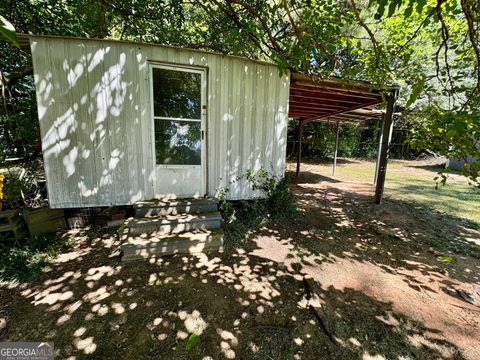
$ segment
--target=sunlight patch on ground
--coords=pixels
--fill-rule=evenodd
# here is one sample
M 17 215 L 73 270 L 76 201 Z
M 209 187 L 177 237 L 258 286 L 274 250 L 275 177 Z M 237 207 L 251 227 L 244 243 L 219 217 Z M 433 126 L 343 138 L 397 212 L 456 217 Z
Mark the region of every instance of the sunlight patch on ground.
M 222 352 L 226 359 L 235 359 L 236 355 L 234 349 L 238 344 L 238 340 L 236 336 L 230 332 L 226 330 L 219 328 L 217 328 L 217 333 L 221 339 L 220 346 L 220 348 Z
M 378 354 L 376 355 L 371 355 L 367 352 L 365 352 L 362 356 L 362 360 L 385 360 L 387 359 L 383 356 Z
M 249 254 L 271 260 L 276 262 L 281 263 L 286 261 L 290 252 L 294 249 L 294 245 L 290 244 L 290 240 L 279 240 L 278 238 L 271 236 L 259 236 L 252 239 L 253 243 L 258 247 Z
M 452 297 L 443 291 L 443 282 L 454 284 L 459 287 L 468 286 L 445 276 L 435 273 L 431 275 L 430 270 L 425 267 L 420 270 L 397 269 L 393 272 L 388 272 L 374 264 L 367 262 L 361 262 L 356 260 L 336 258 L 334 263 L 323 263 L 319 266 L 313 266 L 305 265 L 303 269 L 319 283 L 326 292 L 330 286 L 342 291 L 346 289 L 357 290 L 379 301 L 392 304 L 394 311 L 422 322 L 428 328 L 434 329 L 445 328 L 443 335 L 438 335 L 441 339 L 454 342 L 462 338 L 473 347 L 480 342 L 480 333 L 465 340 L 465 323 L 462 317 L 461 307 L 465 306 L 460 300 Z M 389 313 L 388 318 L 378 319 L 389 325 L 398 326 L 398 320 Z M 430 342 L 424 342 L 423 345 L 439 351 L 437 347 L 430 346 Z M 450 323 L 448 327 L 443 326 L 445 322 Z

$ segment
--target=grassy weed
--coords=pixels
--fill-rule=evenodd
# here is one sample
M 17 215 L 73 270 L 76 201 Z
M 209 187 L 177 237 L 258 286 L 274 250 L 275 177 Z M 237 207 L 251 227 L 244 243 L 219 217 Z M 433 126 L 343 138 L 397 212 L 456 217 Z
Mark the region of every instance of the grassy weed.
M 0 237 L 0 281 L 21 282 L 31 280 L 40 274 L 43 268 L 49 264 L 63 250 L 69 247 L 68 238 L 67 240 L 51 234 L 27 238 L 18 243 L 13 243 L 12 240 L 5 237 Z
M 269 222 L 282 221 L 293 219 L 299 215 L 294 196 L 291 192 L 288 186 L 288 178 L 279 178 L 267 171 L 262 169 L 257 172 L 249 171 L 237 179 L 239 180 L 246 180 L 252 190 L 256 192 L 258 196 L 251 200 L 239 201 L 231 201 L 227 200 L 228 189 L 221 189 L 217 195 L 221 201 L 220 208 L 222 212 L 224 221 L 225 240 L 226 248 L 239 246 L 244 242 L 248 235 Z

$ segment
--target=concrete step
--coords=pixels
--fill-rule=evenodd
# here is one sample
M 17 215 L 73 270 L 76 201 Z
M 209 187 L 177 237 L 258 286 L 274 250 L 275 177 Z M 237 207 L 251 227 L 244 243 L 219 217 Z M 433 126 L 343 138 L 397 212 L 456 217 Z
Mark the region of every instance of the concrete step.
M 186 232 L 179 234 L 173 234 L 161 237 L 151 236 L 147 237 L 143 236 L 130 236 L 125 240 L 121 246 L 123 252 L 122 261 L 127 261 L 141 259 L 147 259 L 153 256 L 158 256 L 175 254 L 179 253 L 184 254 L 190 254 L 211 251 L 223 251 L 223 230 L 219 229 L 213 230 L 195 230 L 191 232 Z
M 218 199 L 210 198 L 200 198 L 198 199 L 179 199 L 161 200 L 141 201 L 134 204 L 135 214 L 136 217 L 148 217 L 182 214 L 191 214 L 215 212 L 218 211 Z
M 222 218 L 220 213 L 217 211 L 215 212 L 196 214 L 187 214 L 169 215 L 158 217 L 134 218 L 127 219 L 123 225 L 119 229 L 120 239 L 123 241 L 126 237 L 134 235 L 157 236 L 185 232 L 202 229 L 219 229 L 221 226 L 221 222 Z

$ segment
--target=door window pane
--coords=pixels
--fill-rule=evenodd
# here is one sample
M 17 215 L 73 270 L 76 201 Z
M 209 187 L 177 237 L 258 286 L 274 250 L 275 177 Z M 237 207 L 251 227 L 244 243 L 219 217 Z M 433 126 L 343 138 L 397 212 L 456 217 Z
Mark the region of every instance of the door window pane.
M 172 70 L 157 68 L 153 68 L 153 90 L 154 112 L 154 117 L 167 117 L 191 119 L 201 119 L 201 74 L 189 72 Z
M 155 119 L 155 138 L 156 160 L 156 164 L 179 165 L 201 165 L 201 122 L 193 121 L 176 121 L 160 119 Z

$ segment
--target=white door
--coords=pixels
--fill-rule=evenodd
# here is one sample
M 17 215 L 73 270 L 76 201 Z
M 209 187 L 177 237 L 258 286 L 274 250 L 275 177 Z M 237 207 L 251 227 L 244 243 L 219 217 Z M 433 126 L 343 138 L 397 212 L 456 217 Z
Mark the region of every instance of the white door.
M 150 64 L 151 96 L 153 127 L 155 170 L 155 198 L 172 198 L 203 197 L 206 193 L 206 181 L 205 160 L 206 148 L 205 144 L 206 96 L 206 78 L 204 69 Z

